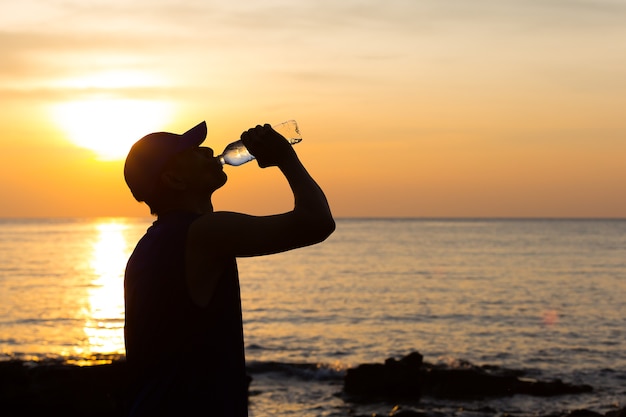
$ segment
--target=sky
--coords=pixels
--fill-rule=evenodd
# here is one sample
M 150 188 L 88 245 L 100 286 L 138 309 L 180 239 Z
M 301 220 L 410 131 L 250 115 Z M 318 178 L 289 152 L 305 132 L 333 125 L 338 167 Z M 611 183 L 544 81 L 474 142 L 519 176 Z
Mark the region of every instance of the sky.
M 0 4 L 0 217 L 149 216 L 148 207 L 134 201 L 122 178 L 124 158 L 132 143 L 153 131 L 183 132 L 205 119 L 209 128 L 205 144 L 219 152 L 250 126 L 297 119 L 304 140 L 295 147 L 302 161 L 326 193 L 336 217 L 626 217 L 626 2 L 621 0 L 299 0 L 229 1 L 215 0 L 22 0 Z M 275 167 L 262 170 L 253 162 L 240 167 L 225 167 L 230 182 L 213 196 L 215 209 L 267 214 L 290 210 L 294 204 L 288 186 Z

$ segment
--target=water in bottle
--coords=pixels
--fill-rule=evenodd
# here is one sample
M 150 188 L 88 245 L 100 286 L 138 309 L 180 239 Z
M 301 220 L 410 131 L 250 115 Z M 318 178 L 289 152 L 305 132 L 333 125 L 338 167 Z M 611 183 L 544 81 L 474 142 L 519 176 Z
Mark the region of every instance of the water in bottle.
M 226 164 L 234 166 L 238 166 L 250 161 L 255 158 L 247 149 L 241 140 L 238 140 L 228 145 L 224 150 L 222 154 L 217 157 L 222 165 Z M 295 120 L 290 120 L 272 127 L 273 129 L 287 139 L 291 145 L 301 142 L 302 138 Z

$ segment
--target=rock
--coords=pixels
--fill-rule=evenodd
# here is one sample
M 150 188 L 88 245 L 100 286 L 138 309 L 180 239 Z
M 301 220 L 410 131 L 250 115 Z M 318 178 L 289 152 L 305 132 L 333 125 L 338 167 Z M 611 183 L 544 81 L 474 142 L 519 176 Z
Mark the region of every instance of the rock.
M 427 417 L 427 414 L 420 412 L 412 410 L 401 410 L 392 414 L 389 414 L 389 417 Z
M 569 413 L 568 412 L 568 417 L 602 417 L 602 414 L 590 410 L 584 409 L 578 409 L 580 410 L 575 410 Z
M 348 370 L 344 382 L 344 389 L 346 393 L 362 396 L 372 396 L 388 398 L 397 400 L 407 398 L 419 398 L 421 393 L 420 371 L 422 364 L 422 355 L 416 352 L 398 361 L 394 359 L 389 359 L 383 364 L 364 364 Z
M 602 414 L 591 410 L 585 409 L 575 409 L 577 410 L 573 410 L 557 413 L 555 413 L 548 415 L 542 417 L 612 417 L 612 411 L 606 414 Z
M 413 410 L 407 409 L 403 409 L 396 405 L 388 415 L 390 417 L 425 417 L 428 416 L 424 413 Z
M 35 415 L 97 417 L 111 417 L 125 415 L 125 397 L 127 376 L 125 362 L 121 361 L 110 364 L 84 367 L 57 363 L 46 363 L 35 366 L 28 366 L 20 361 L 0 362 L 0 401 L 2 405 L 2 415 L 8 417 L 31 416 Z
M 607 417 L 626 417 L 626 407 L 623 407 L 623 408 L 613 411 L 608 412 L 604 415 Z
M 585 385 L 576 385 L 565 383 L 560 380 L 543 381 L 521 378 L 522 372 L 490 367 L 479 367 L 464 362 L 461 367 L 453 367 L 424 363 L 422 355 L 416 351 L 399 360 L 389 359 L 383 364 L 364 364 L 348 370 L 344 380 L 344 392 L 355 399 L 364 401 L 385 399 L 390 401 L 405 400 L 417 400 L 423 395 L 441 398 L 467 398 L 500 397 L 524 394 L 543 397 L 590 392 L 592 387 Z
M 0 361 L 0 416 L 5 417 L 58 416 L 69 417 L 120 417 L 128 415 L 128 374 L 125 360 L 120 359 L 108 364 L 88 366 L 80 366 L 54 361 L 36 363 L 19 361 Z
M 397 388 L 408 391 L 413 384 L 409 381 L 405 381 L 401 375 L 397 375 L 385 365 L 379 364 L 364 364 L 348 370 L 344 382 L 344 391 L 349 394 L 354 394 L 364 396 L 370 396 L 374 395 L 378 396 L 389 397 L 394 395 Z M 415 383 L 415 389 L 419 390 L 419 384 Z M 415 391 L 414 396 L 419 396 L 419 391 Z

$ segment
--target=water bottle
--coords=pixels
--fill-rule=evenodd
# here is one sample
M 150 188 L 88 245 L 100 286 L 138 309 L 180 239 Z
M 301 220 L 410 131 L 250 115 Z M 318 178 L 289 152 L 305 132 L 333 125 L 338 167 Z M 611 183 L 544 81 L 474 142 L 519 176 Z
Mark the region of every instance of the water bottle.
M 240 139 L 228 145 L 224 150 L 222 154 L 218 156 L 218 159 L 222 165 L 226 164 L 234 166 L 239 166 L 256 158 L 249 152 Z M 287 139 L 289 143 L 293 145 L 302 141 L 302 138 L 295 120 L 290 120 L 272 127 L 277 132 Z

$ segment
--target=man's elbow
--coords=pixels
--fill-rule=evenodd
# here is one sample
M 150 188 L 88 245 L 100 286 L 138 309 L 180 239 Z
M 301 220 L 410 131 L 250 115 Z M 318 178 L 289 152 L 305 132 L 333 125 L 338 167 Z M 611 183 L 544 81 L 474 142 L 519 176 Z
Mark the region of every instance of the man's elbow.
M 293 231 L 297 231 L 297 234 L 302 244 L 307 246 L 319 243 L 325 240 L 335 231 L 336 225 L 331 213 L 317 212 L 307 212 L 301 211 L 297 217 L 297 221 L 293 225 Z
M 335 230 L 336 228 L 336 224 L 334 218 L 331 216 L 328 217 L 326 228 L 327 226 L 326 233 L 327 231 L 326 238 L 330 236 Z
M 322 220 L 317 224 L 315 228 L 318 242 L 321 242 L 325 240 L 335 231 L 336 225 L 334 219 L 329 215 Z

